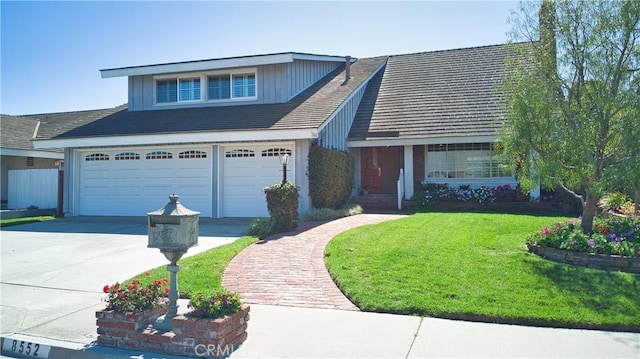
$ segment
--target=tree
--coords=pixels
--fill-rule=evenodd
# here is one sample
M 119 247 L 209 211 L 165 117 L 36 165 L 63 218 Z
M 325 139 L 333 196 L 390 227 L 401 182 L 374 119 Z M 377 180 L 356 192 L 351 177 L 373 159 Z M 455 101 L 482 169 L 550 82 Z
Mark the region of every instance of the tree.
M 520 12 L 512 16 L 512 40 L 527 42 L 513 47 L 522 51 L 521 61 L 514 63 L 514 70 L 505 84 L 507 95 L 508 117 L 505 121 L 504 132 L 505 154 L 518 158 L 517 175 L 526 189 L 538 181 L 546 188 L 561 186 L 579 199 L 582 204 L 582 229 L 591 234 L 598 201 L 605 191 L 612 186 L 632 187 L 638 194 L 640 183 L 640 77 L 640 1 L 565 1 L 553 2 L 545 0 L 541 3 L 521 2 Z

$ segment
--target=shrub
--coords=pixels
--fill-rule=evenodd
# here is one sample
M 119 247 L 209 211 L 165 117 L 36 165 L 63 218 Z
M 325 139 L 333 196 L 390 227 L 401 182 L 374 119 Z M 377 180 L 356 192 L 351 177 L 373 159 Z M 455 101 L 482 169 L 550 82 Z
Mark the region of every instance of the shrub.
M 598 204 L 601 209 L 605 211 L 610 210 L 619 211 L 624 204 L 629 201 L 629 197 L 625 194 L 620 192 L 611 192 L 606 194 L 599 200 Z
M 473 201 L 478 203 L 481 204 L 492 202 L 494 201 L 494 197 L 492 196 L 492 192 L 489 188 L 482 186 L 483 187 L 476 188 L 472 190 L 471 191 L 471 196 Z
M 319 146 L 315 145 L 310 148 L 308 159 L 309 167 L 308 166 L 309 186 L 311 201 L 314 208 L 327 208 L 338 209 L 348 202 L 351 196 L 354 187 L 355 177 L 355 161 L 353 157 L 349 152 L 323 148 Z
M 274 233 L 290 231 L 297 227 L 298 213 L 298 189 L 291 181 L 282 181 L 264 189 L 266 195 L 268 208 L 271 218 L 270 232 Z
M 624 215 L 631 216 L 636 215 L 640 215 L 640 213 L 636 213 L 635 208 L 635 203 L 631 201 L 627 201 L 626 203 L 619 208 L 619 212 Z
M 103 299 L 107 304 L 106 310 L 112 310 L 123 313 L 130 312 L 140 312 L 146 309 L 151 309 L 155 307 L 163 296 L 167 294 L 169 289 L 166 286 L 169 281 L 165 278 L 161 280 L 156 280 L 146 286 L 142 286 L 140 281 L 136 279 L 120 284 L 116 283 L 112 285 L 105 285 L 102 291 L 108 295 Z M 146 276 L 150 275 L 147 271 Z
M 248 236 L 253 236 L 258 238 L 263 239 L 273 234 L 271 231 L 271 221 L 267 218 L 255 218 L 250 224 L 247 233 Z
M 236 313 L 240 310 L 242 303 L 237 293 L 224 290 L 217 290 L 212 293 L 197 293 L 189 294 L 190 301 L 187 307 L 193 310 L 188 316 L 203 318 L 219 318 Z
M 515 201 L 516 197 L 516 192 L 514 188 L 513 190 L 509 184 L 505 184 L 505 185 L 494 187 L 491 191 L 493 197 L 495 202 L 510 202 Z
M 550 227 L 544 227 L 538 232 L 531 234 L 527 237 L 526 243 L 530 245 L 536 245 L 589 253 L 612 255 L 611 254 L 635 257 L 640 257 L 640 219 L 631 217 L 624 217 L 608 214 L 594 218 L 594 232 L 590 235 L 582 232 L 580 221 L 575 219 L 564 222 L 556 222 Z

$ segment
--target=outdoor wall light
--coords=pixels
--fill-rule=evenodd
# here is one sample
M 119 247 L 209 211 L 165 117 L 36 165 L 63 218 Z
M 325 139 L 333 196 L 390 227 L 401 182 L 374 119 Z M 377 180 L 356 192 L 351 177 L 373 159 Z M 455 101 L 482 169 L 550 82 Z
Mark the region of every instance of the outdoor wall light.
M 280 162 L 283 167 L 283 182 L 286 182 L 287 180 L 287 172 L 286 168 L 289 163 L 290 157 L 288 154 L 284 154 L 279 156 Z

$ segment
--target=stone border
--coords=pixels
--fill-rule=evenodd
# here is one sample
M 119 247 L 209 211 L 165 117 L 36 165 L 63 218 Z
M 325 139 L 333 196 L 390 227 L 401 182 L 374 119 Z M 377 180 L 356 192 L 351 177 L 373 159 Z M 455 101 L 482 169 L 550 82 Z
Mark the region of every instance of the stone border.
M 527 247 L 530 252 L 550 260 L 562 263 L 591 268 L 607 270 L 616 270 L 633 273 L 640 274 L 640 258 L 636 257 L 629 257 L 613 255 L 607 255 L 587 253 L 560 249 L 555 248 L 528 244 Z

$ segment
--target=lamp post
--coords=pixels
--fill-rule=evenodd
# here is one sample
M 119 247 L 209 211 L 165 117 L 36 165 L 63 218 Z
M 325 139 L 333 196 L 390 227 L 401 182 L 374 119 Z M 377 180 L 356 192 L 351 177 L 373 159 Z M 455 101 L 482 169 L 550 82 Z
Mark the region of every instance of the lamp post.
M 280 160 L 281 165 L 282 163 L 283 169 L 283 183 L 287 181 L 287 175 L 286 168 L 289 163 L 290 157 L 288 154 L 284 154 L 279 156 Z

